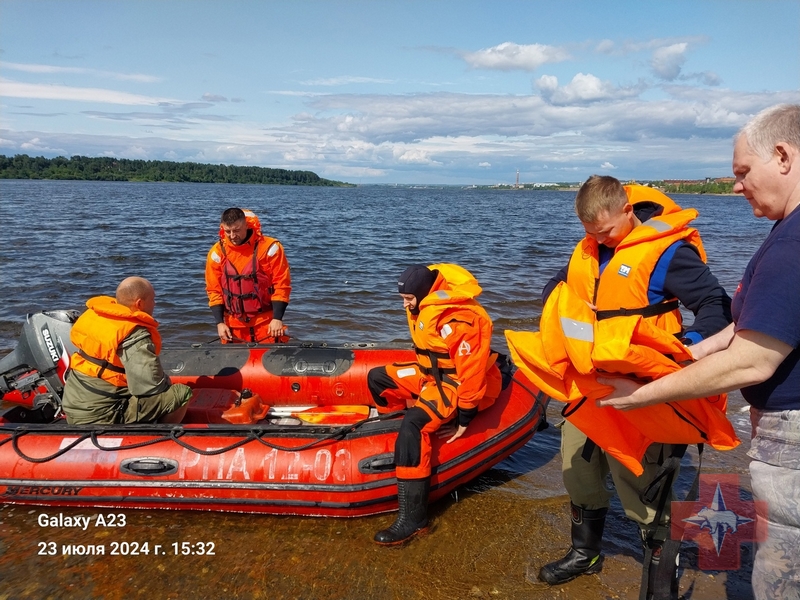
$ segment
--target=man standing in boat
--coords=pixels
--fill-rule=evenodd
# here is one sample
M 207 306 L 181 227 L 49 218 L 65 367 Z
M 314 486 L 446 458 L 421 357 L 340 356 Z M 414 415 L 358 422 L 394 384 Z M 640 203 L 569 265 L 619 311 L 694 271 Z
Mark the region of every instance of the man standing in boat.
M 291 289 L 290 269 L 282 245 L 278 240 L 262 235 L 260 222 L 254 213 L 237 208 L 229 208 L 222 213 L 219 241 L 211 248 L 207 257 L 205 272 L 206 289 L 220 340 L 224 343 L 233 342 L 278 342 L 287 341 L 283 319 L 289 300 Z
M 708 268 L 698 231 L 687 226 L 698 214 L 692 209 L 684 210 L 661 192 L 642 185 L 624 186 L 612 176 L 591 176 L 576 194 L 575 209 L 586 233 L 569 262 L 543 289 L 544 309 L 538 334 L 505 333 L 516 363 L 538 385 L 559 400 L 567 401 L 561 444 L 564 483 L 571 499 L 572 543 L 567 555 L 540 568 L 539 579 L 555 586 L 602 569 L 601 542 L 611 494 L 605 483 L 609 471 L 627 516 L 639 524 L 645 552 L 642 598 L 677 598 L 676 560 L 679 543 L 668 541 L 671 488 L 682 453 L 692 435 L 720 449 L 729 449 L 739 443 L 725 415 L 725 396 L 690 401 L 700 404 L 681 407 L 691 418 L 675 414 L 643 415 L 636 427 L 593 405 L 606 391 L 595 379 L 598 371 L 651 379 L 680 368 L 680 362 L 692 360 L 686 347 L 720 331 L 731 322 L 730 299 Z M 695 315 L 689 329 L 683 330 L 679 302 Z M 651 443 L 653 439 L 680 441 L 684 445 Z M 658 474 L 664 476 L 658 488 L 648 488 Z M 687 422 L 697 424 L 703 430 L 686 432 Z
M 100 296 L 92 298 L 87 302 L 88 310 L 82 314 L 72 327 L 70 337 L 78 351 L 72 355 L 70 363 L 71 371 L 65 385 L 62 406 L 69 424 L 103 424 L 160 422 L 169 423 L 181 423 L 193 391 L 187 385 L 173 384 L 164 372 L 158 356 L 161 346 L 161 339 L 157 330 L 158 324 L 152 317 L 155 304 L 155 291 L 148 280 L 138 277 L 129 277 L 121 282 L 116 291 L 116 297 Z
M 377 533 L 374 540 L 381 545 L 400 544 L 428 526 L 427 508 L 431 471 L 431 435 L 446 423 L 456 418 L 457 429 L 447 443 L 458 439 L 478 412 L 492 405 L 501 392 L 501 374 L 496 363 L 497 354 L 491 352 L 492 322 L 488 314 L 475 299 L 482 291 L 476 279 L 465 269 L 455 264 L 416 265 L 407 268 L 400 277 L 398 285 L 417 357 L 417 362 L 392 364 L 374 368 L 368 373 L 368 385 L 380 413 L 407 409 L 395 445 L 395 460 L 398 491 L 399 515 L 390 527 Z

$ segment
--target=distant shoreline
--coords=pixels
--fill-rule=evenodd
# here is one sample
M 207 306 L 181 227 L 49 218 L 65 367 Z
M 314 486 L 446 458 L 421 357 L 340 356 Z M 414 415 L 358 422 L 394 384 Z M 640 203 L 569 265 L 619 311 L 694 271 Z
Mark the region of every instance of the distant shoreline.
M 158 161 L 76 156 L 70 158 L 60 157 L 50 159 L 22 154 L 9 157 L 0 154 L 0 179 L 12 179 L 31 180 L 40 179 L 55 180 L 153 182 L 208 183 L 342 187 L 357 187 L 353 184 L 321 178 L 315 172 L 258 167 L 166 161 Z

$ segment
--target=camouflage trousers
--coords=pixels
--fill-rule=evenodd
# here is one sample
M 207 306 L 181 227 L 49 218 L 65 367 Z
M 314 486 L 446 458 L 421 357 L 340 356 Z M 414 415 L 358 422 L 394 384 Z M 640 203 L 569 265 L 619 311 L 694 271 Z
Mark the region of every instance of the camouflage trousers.
M 787 600 L 800 600 L 800 410 L 774 411 L 764 411 L 751 407 L 752 443 L 748 454 L 753 460 L 750 465 L 751 482 L 754 499 L 766 502 L 766 514 L 758 514 L 758 528 L 767 527 L 766 540 L 757 544 L 752 577 L 753 590 L 756 600 L 778 599 Z

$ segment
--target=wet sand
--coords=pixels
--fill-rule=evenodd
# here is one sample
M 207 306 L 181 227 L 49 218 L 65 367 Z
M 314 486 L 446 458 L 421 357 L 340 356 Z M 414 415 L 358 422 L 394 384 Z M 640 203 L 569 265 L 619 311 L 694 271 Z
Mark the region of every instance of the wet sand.
M 569 544 L 568 500 L 560 480 L 559 430 L 552 426 L 535 436 L 528 446 L 454 496 L 431 506 L 432 526 L 429 533 L 400 548 L 380 548 L 371 541 L 374 532 L 392 523 L 393 515 L 347 520 L 300 518 L 190 512 L 73 509 L 61 510 L 2 505 L 0 514 L 0 599 L 91 598 L 259 598 L 279 600 L 392 599 L 559 599 L 638 598 L 642 555 L 636 526 L 625 518 L 617 501 L 613 502 L 604 537 L 604 571 L 557 587 L 527 581 L 526 574 L 533 578 L 542 564 L 562 556 Z M 741 545 L 741 568 L 736 571 L 703 572 L 697 569 L 697 547 L 690 542 L 683 547 L 681 590 L 691 600 L 750 599 L 751 544 Z M 703 472 L 738 473 L 747 492 L 746 442 L 730 453 L 705 452 Z M 58 515 L 93 517 L 88 529 L 39 526 L 39 514 Z M 212 556 L 174 554 L 173 543 L 214 543 Z M 103 545 L 105 556 L 63 556 L 61 550 L 63 545 Z M 740 397 L 732 397 L 730 414 L 741 436 L 748 426 Z M 113 547 L 123 548 L 123 542 L 149 543 L 149 554 L 110 556 Z M 125 527 L 95 527 L 96 514 L 125 514 Z M 685 459 L 679 488 L 687 488 L 697 462 L 695 449 Z M 551 424 L 560 421 L 555 403 L 548 409 Z M 55 541 L 57 555 L 45 554 Z

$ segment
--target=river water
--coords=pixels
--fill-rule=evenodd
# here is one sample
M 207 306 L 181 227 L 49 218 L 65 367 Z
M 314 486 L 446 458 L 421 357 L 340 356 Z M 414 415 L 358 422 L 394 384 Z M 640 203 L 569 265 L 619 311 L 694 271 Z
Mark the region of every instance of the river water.
M 390 342 L 408 339 L 395 277 L 410 263 L 456 262 L 469 269 L 483 285 L 482 303 L 495 321 L 495 348 L 504 349 L 503 329 L 536 330 L 541 309 L 540 292 L 546 281 L 564 265 L 583 231 L 572 210 L 574 192 L 504 191 L 454 188 L 369 186 L 353 188 L 0 180 L 1 264 L 0 355 L 13 348 L 26 313 L 47 309 L 82 309 L 87 298 L 100 294 L 112 295 L 119 280 L 132 274 L 147 277 L 156 288 L 156 312 L 166 347 L 211 343 L 216 334 L 204 291 L 203 271 L 206 254 L 218 235 L 219 214 L 232 205 L 251 209 L 260 216 L 264 233 L 282 240 L 291 268 L 294 289 L 285 320 L 294 339 L 335 342 Z M 317 599 L 404 598 L 637 598 L 641 556 L 636 530 L 614 503 L 605 538 L 606 565 L 602 573 L 556 588 L 526 582 L 524 574 L 561 555 L 569 543 L 567 501 L 560 477 L 559 429 L 551 427 L 535 435 L 528 445 L 485 475 L 432 507 L 433 532 L 400 549 L 381 549 L 371 542 L 372 534 L 392 521 L 391 515 L 350 520 L 314 519 L 227 514 L 129 510 L 123 528 L 53 528 L 40 525 L 41 510 L 0 506 L 0 600 L 7 598 L 312 598 Z M 696 207 L 711 268 L 731 294 L 747 262 L 772 225 L 754 218 L 745 199 L 735 196 L 675 195 L 678 204 Z M 742 543 L 740 570 L 706 573 L 697 569 L 697 551 L 690 543 L 682 558 L 682 588 L 693 598 L 751 598 L 748 582 L 753 548 Z M 214 555 L 48 556 L 47 545 L 135 542 L 154 544 L 213 542 Z M 750 492 L 747 477 L 748 416 L 740 394 L 731 394 L 729 413 L 744 444 L 728 454 L 706 450 L 702 473 L 738 473 L 744 498 Z M 697 465 L 696 450 L 687 455 L 679 488 L 687 488 Z M 65 516 L 93 516 L 98 510 L 62 510 Z M 551 424 L 560 421 L 557 405 L 548 410 Z

